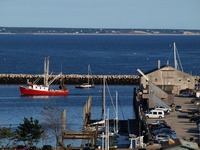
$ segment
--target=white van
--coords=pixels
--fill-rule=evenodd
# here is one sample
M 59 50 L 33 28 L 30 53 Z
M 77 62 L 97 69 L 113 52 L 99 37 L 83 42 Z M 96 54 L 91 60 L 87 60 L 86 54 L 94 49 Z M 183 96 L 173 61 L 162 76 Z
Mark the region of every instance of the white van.
M 164 111 L 160 110 L 151 110 L 149 113 L 145 114 L 145 117 L 148 118 L 164 118 L 165 116 L 164 115 Z

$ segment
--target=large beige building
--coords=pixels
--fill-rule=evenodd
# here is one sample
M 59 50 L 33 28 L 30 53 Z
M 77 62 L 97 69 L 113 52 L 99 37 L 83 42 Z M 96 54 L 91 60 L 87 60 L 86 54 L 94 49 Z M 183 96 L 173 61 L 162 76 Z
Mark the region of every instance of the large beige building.
M 195 77 L 186 73 L 185 73 L 170 66 L 163 66 L 163 67 L 156 69 L 158 70 L 153 70 L 145 74 L 145 75 L 148 79 L 148 82 L 147 80 L 144 76 L 142 77 L 141 78 L 141 84 L 142 84 L 144 89 L 146 89 L 148 87 L 149 81 L 151 82 L 167 93 L 170 94 L 172 94 L 176 96 L 179 95 L 181 90 L 188 89 L 195 89 L 195 83 L 196 85 L 195 78 Z
M 174 96 L 178 96 L 179 95 L 181 90 L 189 89 L 193 90 L 195 89 L 196 81 L 194 76 L 188 74 L 174 68 L 166 65 L 166 66 L 159 67 L 144 74 L 141 70 L 138 69 L 138 72 L 142 75 L 140 79 L 141 90 L 142 98 L 142 102 L 145 107 L 151 108 L 157 105 L 168 107 L 168 105 L 170 105 L 174 103 Z

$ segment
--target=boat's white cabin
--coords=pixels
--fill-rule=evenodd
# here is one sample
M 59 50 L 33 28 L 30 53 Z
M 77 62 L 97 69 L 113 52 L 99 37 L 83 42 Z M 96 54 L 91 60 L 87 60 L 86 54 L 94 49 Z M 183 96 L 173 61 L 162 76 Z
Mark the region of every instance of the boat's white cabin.
M 27 87 L 30 89 L 37 90 L 45 91 L 49 91 L 49 87 L 48 86 L 38 85 L 32 85 Z

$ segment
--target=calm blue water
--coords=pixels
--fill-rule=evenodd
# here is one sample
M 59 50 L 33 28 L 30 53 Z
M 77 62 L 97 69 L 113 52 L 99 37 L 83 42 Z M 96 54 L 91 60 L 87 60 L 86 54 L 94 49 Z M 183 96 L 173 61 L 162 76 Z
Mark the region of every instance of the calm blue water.
M 184 71 L 196 75 L 200 75 L 199 60 L 198 62 L 200 51 L 200 36 L 164 35 L 86 35 L 44 35 L 18 34 L 6 35 L 0 34 L 0 73 L 13 73 L 36 74 L 43 74 L 43 61 L 45 56 L 50 56 L 50 71 L 54 73 L 58 73 L 62 71 L 65 74 L 87 74 L 87 66 L 90 65 L 92 70 L 92 74 L 111 74 L 118 75 L 123 74 L 127 75 L 134 74 L 138 74 L 136 70 L 139 68 L 144 72 L 148 71 L 157 67 L 157 61 L 161 59 L 161 65 L 166 64 L 168 59 L 170 65 L 173 65 L 173 60 L 172 45 L 175 41 L 178 49 Z
M 182 61 L 182 65 L 185 72 L 195 75 L 200 75 L 200 67 L 199 63 L 200 49 L 200 36 L 182 36 L 178 35 L 174 36 L 168 35 L 164 36 L 154 35 L 155 36 L 145 35 L 40 35 L 18 34 L 0 34 L 0 73 L 33 74 L 43 74 L 43 67 L 44 57 L 50 56 L 50 71 L 56 74 L 62 71 L 65 74 L 87 74 L 87 68 L 90 63 L 93 75 L 138 75 L 137 70 L 139 67 L 143 72 L 148 71 L 157 67 L 157 61 L 161 59 L 161 65 L 164 65 L 169 59 L 169 64 L 173 66 L 173 50 L 172 45 L 175 41 Z M 21 97 L 19 91 L 18 85 L 0 85 L 0 125 L 6 126 L 10 124 L 16 128 L 18 124 L 23 122 L 23 117 L 32 117 L 39 120 L 42 124 L 43 120 L 41 112 L 45 106 L 52 106 L 67 110 L 67 122 L 70 122 L 71 131 L 80 131 L 82 128 L 82 109 L 89 95 L 92 95 L 92 119 L 101 119 L 101 92 L 102 86 L 98 85 L 95 89 L 86 90 L 80 89 L 75 89 L 75 85 L 69 85 L 68 87 L 70 91 L 68 97 Z M 114 102 L 115 100 L 115 91 L 118 91 L 119 95 L 119 119 L 128 119 L 135 118 L 134 110 L 132 106 L 133 92 L 133 86 L 108 86 L 110 91 L 111 96 Z M 107 89 L 106 98 L 106 105 L 110 113 L 110 118 L 114 118 L 114 110 L 110 96 Z
M 41 124 L 45 123 L 44 122 L 44 116 L 40 113 L 44 111 L 44 107 L 50 106 L 60 110 L 66 109 L 67 113 L 67 131 L 82 131 L 83 123 L 83 108 L 88 98 L 88 96 L 92 96 L 92 119 L 102 119 L 102 86 L 100 85 L 95 86 L 95 89 L 79 89 L 75 88 L 75 85 L 68 85 L 69 91 L 69 95 L 65 97 L 25 97 L 21 97 L 19 91 L 18 85 L 0 85 L 0 125 L 8 127 L 11 123 L 13 129 L 16 129 L 20 123 L 24 123 L 23 122 L 24 117 L 38 119 Z M 119 119 L 122 120 L 131 119 L 135 118 L 135 115 L 133 107 L 133 86 L 118 86 L 108 85 L 106 88 L 106 110 L 109 109 L 109 113 L 110 119 L 115 119 L 115 110 L 114 110 L 116 98 L 115 95 L 115 91 L 118 91 L 118 101 Z M 67 144 L 74 143 L 75 146 L 81 146 L 81 140 L 66 140 Z M 55 146 L 55 138 L 48 138 L 43 144 L 50 144 Z M 43 145 L 40 142 L 38 146 Z M 53 135 L 50 132 L 49 135 Z
M 39 97 L 34 97 L 20 96 L 19 89 L 17 85 L 1 85 L 0 88 L 0 124 L 7 125 L 12 124 L 15 126 L 22 122 L 23 118 L 26 117 L 30 118 L 31 117 L 36 118 L 42 121 L 43 117 L 41 114 L 42 108 L 48 106 L 53 107 L 57 107 L 61 109 L 67 109 L 67 117 L 68 121 L 75 124 L 76 122 L 79 128 L 74 128 L 74 130 L 81 129 L 82 127 L 82 114 L 83 108 L 88 98 L 88 96 L 92 96 L 92 119 L 101 119 L 102 117 L 101 113 L 102 103 L 102 86 L 99 85 L 95 86 L 95 89 L 78 89 L 73 85 L 68 86 L 70 92 L 68 96 L 64 97 L 47 97 L 43 96 Z M 115 95 L 115 91 L 118 91 L 119 115 L 119 119 L 128 119 L 135 118 L 135 116 L 132 105 L 133 97 L 133 86 L 114 86 L 109 85 L 106 89 L 106 106 L 110 109 L 111 115 L 110 113 L 110 118 L 114 119 L 115 117 L 114 110 L 116 98 Z M 114 102 L 114 107 L 113 105 Z

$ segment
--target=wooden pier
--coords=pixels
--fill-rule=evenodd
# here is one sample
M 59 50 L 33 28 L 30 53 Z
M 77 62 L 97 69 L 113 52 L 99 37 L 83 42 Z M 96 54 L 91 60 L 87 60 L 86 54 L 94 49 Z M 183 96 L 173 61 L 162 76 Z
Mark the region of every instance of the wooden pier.
M 83 131 L 85 132 L 64 132 L 62 136 L 64 139 L 94 139 L 95 135 L 96 137 L 96 132 L 93 132 L 89 131 L 91 132 L 87 131 L 89 132 Z
M 88 121 L 90 120 L 91 110 L 91 97 L 89 96 L 87 101 L 84 107 L 83 111 L 84 113 L 83 112 L 84 120 L 84 124 L 83 131 L 81 132 L 70 132 L 66 131 L 66 110 L 63 111 L 62 118 L 62 143 L 63 147 L 65 147 L 65 143 L 64 145 L 65 140 L 70 139 L 87 139 L 91 141 L 92 145 L 93 148 L 95 145 L 98 134 L 97 129 L 94 131 L 87 130 L 86 126 L 87 126 Z

